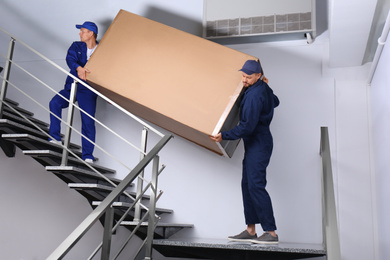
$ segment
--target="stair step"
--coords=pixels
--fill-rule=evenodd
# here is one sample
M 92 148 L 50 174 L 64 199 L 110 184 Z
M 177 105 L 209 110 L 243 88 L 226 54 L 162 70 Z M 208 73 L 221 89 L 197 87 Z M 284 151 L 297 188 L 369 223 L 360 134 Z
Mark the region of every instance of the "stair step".
M 15 101 L 8 98 L 6 98 L 3 100 L 7 103 L 8 103 L 13 106 L 19 106 L 19 103 Z
M 195 226 L 192 224 L 188 224 L 168 223 L 161 223 L 159 222 L 156 227 L 155 230 L 155 238 L 167 238 L 171 236 L 181 230 L 185 228 L 192 228 Z M 122 221 L 120 225 L 125 226 L 132 228 L 130 229 L 134 229 L 138 224 L 138 222 L 130 221 Z M 140 232 L 146 233 L 147 232 L 148 222 L 142 222 L 140 226 Z
M 47 136 L 43 133 L 40 131 L 30 127 L 16 122 L 8 119 L 0 119 L 0 130 L 1 130 L 6 133 L 26 133 L 30 134 L 43 138 L 47 138 Z M 47 132 L 48 132 L 48 129 L 43 129 Z
M 48 171 L 58 174 L 67 174 L 78 175 L 87 177 L 91 178 L 102 179 L 98 174 L 93 171 L 89 169 L 80 168 L 75 166 L 47 166 L 44 168 Z M 110 176 L 104 176 L 106 177 L 110 180 L 116 184 L 120 184 L 121 180 Z M 112 170 L 108 172 L 105 172 L 105 174 L 114 174 L 115 172 L 116 171 Z
M 188 238 L 186 239 L 157 239 L 153 240 L 153 248 L 155 249 L 163 255 L 167 257 L 199 258 L 204 259 L 229 260 L 264 259 L 300 259 L 322 257 L 326 255 L 326 251 L 322 244 L 311 244 L 287 243 L 281 242 L 277 245 L 264 245 L 241 242 L 232 242 L 225 239 L 210 239 Z
M 48 141 L 47 138 L 44 139 L 36 136 L 24 133 L 20 134 L 16 133 L 17 134 L 3 134 L 2 137 L 4 139 L 15 143 L 23 150 L 28 149 L 35 150 L 44 149 L 51 148 L 49 149 L 59 152 L 63 150 L 62 146 Z M 71 143 L 70 145 L 70 149 L 77 154 L 81 156 L 81 151 L 80 153 L 81 146 Z
M 162 227 L 185 228 L 193 228 L 194 225 L 192 224 L 187 224 L 169 223 L 160 223 L 160 221 L 157 225 L 157 227 Z M 134 226 L 138 225 L 138 222 L 130 221 L 123 221 L 122 220 L 121 225 Z M 147 227 L 148 226 L 148 222 L 142 222 L 140 226 L 145 227 Z
M 104 200 L 111 191 L 114 188 L 106 185 L 97 184 L 85 183 L 68 183 L 68 187 L 73 189 L 77 191 L 81 194 L 86 197 L 91 201 L 95 201 L 96 200 L 100 201 Z M 124 196 L 126 195 L 122 195 L 117 199 L 122 200 L 124 200 L 128 198 Z
M 104 178 L 95 172 L 90 169 L 85 169 L 73 166 L 46 166 L 45 168 L 46 170 L 55 174 L 64 180 L 68 183 L 89 183 L 94 182 L 96 183 L 110 185 L 108 180 L 116 184 L 118 184 L 122 181 L 118 179 L 111 176 L 113 172 L 103 174 L 105 178 Z M 132 186 L 133 184 L 129 185 Z
M 90 183 L 69 183 L 68 186 L 70 188 L 80 190 L 93 190 L 106 191 L 111 192 L 115 187 L 100 184 Z
M 100 184 L 92 183 L 70 183 L 69 182 L 68 187 L 71 188 L 78 190 L 90 190 L 99 191 L 110 192 L 116 188 L 112 186 L 109 186 Z M 126 192 L 135 197 L 136 197 L 136 193 L 132 191 L 126 191 Z M 150 199 L 150 196 L 146 194 L 145 194 L 141 197 L 144 199 Z
M 115 187 L 106 185 L 91 183 L 68 183 L 68 187 L 78 191 L 83 194 L 87 194 L 94 199 L 91 200 L 93 201 L 103 201 L 106 197 Z M 135 200 L 131 198 L 124 194 L 123 194 L 118 197 L 118 201 L 131 203 Z M 136 197 L 136 193 L 132 191 L 127 190 L 126 192 L 134 198 Z M 151 196 L 145 195 L 143 197 L 142 195 L 142 200 L 149 200 Z
M 133 204 L 134 203 L 122 202 L 114 202 L 112 206 L 114 207 L 123 208 L 130 208 Z M 165 213 L 169 214 L 173 213 L 173 210 L 170 209 L 156 208 L 156 212 L 157 214 L 161 214 Z M 97 206 L 100 205 L 101 201 L 93 201 L 92 204 L 93 206 Z
M 16 122 L 20 123 L 27 126 L 31 126 L 31 123 L 26 120 L 25 118 L 21 117 L 18 115 L 13 114 L 7 111 L 7 109 L 6 108 L 3 114 L 3 118 L 12 120 Z M 27 118 L 28 119 L 32 121 L 32 123 L 33 123 L 40 127 L 44 129 L 46 129 L 50 126 L 47 123 L 33 117 L 26 116 Z
M 33 117 L 34 115 L 35 114 L 31 112 L 20 107 L 14 103 L 12 102 L 10 103 L 6 101 L 4 102 L 7 103 L 12 106 L 15 110 L 19 112 L 25 116 L 29 117 Z M 9 111 L 7 112 L 20 116 L 12 110 L 12 109 L 5 105 L 4 107 L 4 111 Z
M 32 157 L 41 163 L 42 165 L 47 166 L 59 166 L 61 165 L 62 153 L 60 153 L 50 150 L 23 150 L 23 154 L 28 155 Z M 84 161 L 81 161 L 69 154 L 68 163 L 67 167 L 68 166 L 76 166 L 81 168 L 85 168 L 89 169 L 90 168 L 86 165 Z M 101 173 L 115 173 L 115 171 L 111 169 L 99 165 L 95 163 L 91 163 L 93 164 L 89 164 L 89 165 L 97 170 Z

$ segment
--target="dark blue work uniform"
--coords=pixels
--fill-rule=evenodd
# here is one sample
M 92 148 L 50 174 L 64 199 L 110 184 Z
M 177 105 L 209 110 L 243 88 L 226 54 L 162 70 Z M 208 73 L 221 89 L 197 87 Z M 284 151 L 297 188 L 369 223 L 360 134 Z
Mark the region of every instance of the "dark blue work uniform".
M 84 67 L 87 62 L 87 46 L 85 42 L 77 41 L 72 44 L 68 50 L 66 61 L 72 75 L 78 77 L 77 70 L 76 70 L 79 66 Z M 95 117 L 97 95 L 79 83 L 77 86 L 76 99 L 80 108 L 93 117 Z M 87 116 L 87 115 L 80 111 L 82 123 L 82 134 L 84 135 L 93 142 L 95 142 L 96 131 L 94 120 Z M 58 95 L 55 95 L 49 105 L 51 111 L 61 119 L 62 109 L 69 106 L 69 102 Z M 61 121 L 51 114 L 50 115 L 50 125 L 49 134 L 56 140 L 61 140 L 60 132 L 61 128 Z M 82 159 L 94 159 L 93 154 L 94 144 L 82 137 Z M 64 89 L 58 92 L 67 99 L 70 97 L 71 85 L 74 81 L 72 77 L 67 76 Z
M 265 188 L 267 183 L 266 178 L 266 168 L 269 163 L 273 147 L 273 139 L 269 127 L 273 117 L 274 110 L 279 104 L 279 100 L 267 83 L 263 82 L 262 80 L 258 80 L 255 84 L 246 89 L 240 105 L 240 121 L 238 125 L 229 131 L 220 132 L 223 140 L 235 140 L 241 138 L 243 139 L 245 152 L 243 163 L 242 189 L 245 219 L 247 225 L 260 223 L 264 231 L 275 231 L 276 227 L 271 200 L 269 195 Z

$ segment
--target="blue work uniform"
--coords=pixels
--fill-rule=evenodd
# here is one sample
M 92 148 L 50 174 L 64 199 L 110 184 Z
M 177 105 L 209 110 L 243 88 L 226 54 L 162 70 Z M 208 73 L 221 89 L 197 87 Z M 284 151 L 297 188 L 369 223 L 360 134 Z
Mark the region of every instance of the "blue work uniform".
M 77 70 L 79 66 L 84 67 L 87 62 L 87 47 L 86 43 L 79 41 L 73 42 L 67 52 L 66 61 L 72 75 L 78 77 Z M 76 99 L 80 108 L 93 117 L 95 117 L 97 95 L 81 84 L 77 85 Z M 82 134 L 84 135 L 93 142 L 95 142 L 96 131 L 95 126 L 95 121 L 80 110 L 82 125 Z M 62 114 L 62 109 L 69 106 L 69 102 L 57 94 L 52 99 L 49 103 L 50 111 L 60 118 Z M 61 121 L 51 114 L 50 115 L 50 127 L 49 132 L 50 136 L 59 141 L 61 140 L 60 130 L 61 132 Z M 82 160 L 89 159 L 94 160 L 93 154 L 94 144 L 83 137 L 82 140 Z M 74 81 L 72 77 L 67 76 L 64 89 L 58 93 L 68 99 L 70 98 L 71 85 Z
M 276 230 L 276 226 L 270 197 L 265 188 L 267 183 L 266 178 L 266 169 L 269 163 L 273 147 L 273 139 L 270 130 L 270 124 L 272 120 L 274 112 L 274 108 L 279 105 L 279 100 L 267 83 L 260 80 L 246 90 L 240 104 L 240 120 L 238 125 L 231 130 L 221 132 L 222 139 L 227 140 L 234 140 L 242 138 L 244 142 L 245 155 L 243 161 L 243 173 L 241 186 L 243 196 L 244 212 L 246 224 L 256 224 L 260 223 L 264 231 L 272 231 Z

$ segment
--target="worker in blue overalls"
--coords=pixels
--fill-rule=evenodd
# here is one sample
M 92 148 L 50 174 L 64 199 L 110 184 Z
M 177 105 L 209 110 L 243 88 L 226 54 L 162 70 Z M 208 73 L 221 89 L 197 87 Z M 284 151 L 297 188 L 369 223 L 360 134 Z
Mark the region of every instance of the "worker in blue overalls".
M 229 131 L 224 131 L 210 138 L 214 141 L 243 139 L 245 152 L 243 163 L 242 189 L 245 220 L 247 225 L 247 229 L 237 235 L 227 237 L 232 241 L 248 241 L 261 244 L 274 244 L 278 243 L 279 239 L 275 231 L 276 227 L 271 200 L 269 195 L 265 188 L 267 183 L 266 178 L 266 169 L 269 163 L 273 147 L 273 139 L 270 130 L 270 124 L 272 120 L 274 112 L 274 108 L 279 105 L 279 100 L 267 83 L 267 79 L 263 78 L 261 66 L 259 62 L 254 60 L 247 60 L 241 69 L 243 86 L 245 90 L 240 106 L 240 120 L 238 125 Z M 261 236 L 257 237 L 255 224 L 260 223 L 264 232 Z
M 80 41 L 73 42 L 68 51 L 66 59 L 67 64 L 70 69 L 70 73 L 75 76 L 84 81 L 86 80 L 86 76 L 89 71 L 84 67 L 90 57 L 96 48 L 98 44 L 97 40 L 98 28 L 95 23 L 87 21 L 80 25 L 76 25 L 76 29 L 80 29 L 79 35 L 80 37 Z M 91 164 L 95 159 L 93 155 L 94 145 L 96 133 L 95 125 L 95 121 L 80 110 L 82 123 L 82 134 L 87 137 L 90 141 L 83 137 L 82 138 L 82 159 Z M 97 95 L 93 92 L 81 84 L 78 84 L 77 88 L 76 97 L 79 107 L 92 117 L 95 117 Z M 69 75 L 66 80 L 64 89 L 52 98 L 49 105 L 50 111 L 61 119 L 62 109 L 69 106 L 69 102 L 62 97 L 69 99 L 70 96 L 71 86 L 74 80 Z M 49 133 L 51 137 L 49 140 L 55 143 L 61 142 L 61 137 L 60 133 L 61 129 L 61 121 L 52 114 L 50 114 L 50 124 Z

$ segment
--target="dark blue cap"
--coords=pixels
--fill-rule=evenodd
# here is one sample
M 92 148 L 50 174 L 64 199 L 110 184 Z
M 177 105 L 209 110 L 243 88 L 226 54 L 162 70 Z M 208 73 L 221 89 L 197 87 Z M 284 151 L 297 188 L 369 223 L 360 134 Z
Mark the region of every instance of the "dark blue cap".
M 247 74 L 247 75 L 251 75 L 255 73 L 261 73 L 261 68 L 260 63 L 254 60 L 247 60 L 243 66 L 239 71 L 241 71 Z
M 96 24 L 92 22 L 87 21 L 85 22 L 81 25 L 76 25 L 76 28 L 79 29 L 84 28 L 89 30 L 93 32 L 97 35 L 98 33 L 98 28 Z

